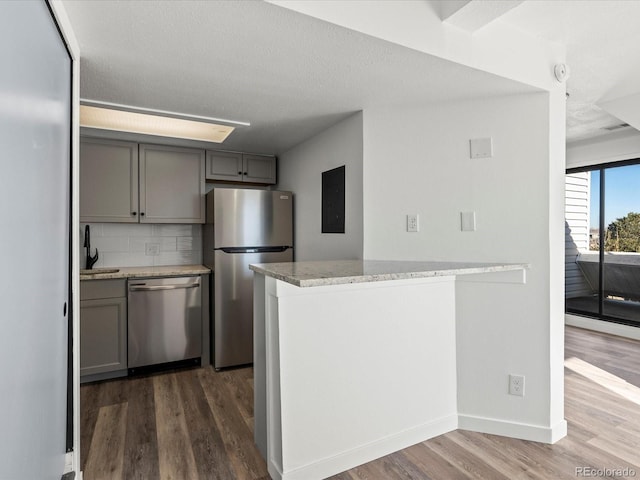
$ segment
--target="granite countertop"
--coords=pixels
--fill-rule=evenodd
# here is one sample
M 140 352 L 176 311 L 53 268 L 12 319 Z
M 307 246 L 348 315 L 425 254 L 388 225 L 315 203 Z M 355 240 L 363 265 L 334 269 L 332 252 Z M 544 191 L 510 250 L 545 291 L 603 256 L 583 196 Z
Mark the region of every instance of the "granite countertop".
M 507 271 L 524 269 L 530 266 L 525 263 L 510 264 L 506 263 L 439 262 L 433 261 L 389 261 L 367 260 L 347 260 L 343 261 L 319 261 L 253 264 L 248 267 L 254 271 L 300 287 L 308 287 L 407 279 Z
M 128 267 L 96 268 L 94 273 L 80 274 L 80 281 L 89 280 L 116 279 L 129 278 L 155 277 L 189 275 L 202 275 L 209 274 L 212 270 L 202 265 L 177 265 L 173 266 L 150 266 Z M 118 271 L 113 272 L 114 268 Z

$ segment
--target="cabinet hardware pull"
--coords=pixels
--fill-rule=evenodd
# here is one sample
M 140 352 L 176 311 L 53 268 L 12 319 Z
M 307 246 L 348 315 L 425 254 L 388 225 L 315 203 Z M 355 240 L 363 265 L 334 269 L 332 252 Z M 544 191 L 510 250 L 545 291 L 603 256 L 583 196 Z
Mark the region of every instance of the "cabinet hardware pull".
M 141 212 L 140 215 L 143 216 L 146 214 L 143 212 Z
M 133 216 L 136 216 L 137 214 L 136 210 L 135 212 L 134 210 L 132 213 Z
M 244 175 L 247 175 L 248 173 L 249 172 L 244 172 Z
M 193 288 L 197 288 L 201 285 L 197 284 L 173 285 L 144 286 L 138 286 L 134 284 L 129 286 L 129 291 L 148 291 L 165 290 L 188 289 Z
M 239 170 L 238 175 L 241 175 L 243 173 L 240 171 Z

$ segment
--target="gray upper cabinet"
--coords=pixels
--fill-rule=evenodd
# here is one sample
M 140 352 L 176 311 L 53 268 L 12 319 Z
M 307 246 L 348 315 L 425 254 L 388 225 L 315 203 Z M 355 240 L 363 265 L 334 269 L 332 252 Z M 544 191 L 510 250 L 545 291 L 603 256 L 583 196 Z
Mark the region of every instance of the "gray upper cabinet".
M 80 222 L 115 222 L 138 223 L 138 143 L 98 139 L 82 138 L 80 145 Z
M 240 182 L 246 182 L 266 184 L 276 184 L 276 158 L 273 156 L 263 155 L 245 154 L 238 152 L 214 151 L 207 151 L 206 178 L 210 180 L 218 180 Z
M 102 139 L 82 138 L 80 152 L 80 222 L 97 222 L 144 223 L 205 223 L 205 151 L 197 149 L 152 145 Z
M 206 178 L 212 180 L 243 181 L 243 172 L 242 153 L 238 152 L 210 151 L 206 151 Z
M 139 191 L 141 223 L 205 223 L 205 151 L 187 148 L 140 144 L 140 191 Z
M 276 184 L 276 159 L 272 156 L 263 155 L 243 154 L 243 173 L 244 181 L 249 182 L 263 183 Z

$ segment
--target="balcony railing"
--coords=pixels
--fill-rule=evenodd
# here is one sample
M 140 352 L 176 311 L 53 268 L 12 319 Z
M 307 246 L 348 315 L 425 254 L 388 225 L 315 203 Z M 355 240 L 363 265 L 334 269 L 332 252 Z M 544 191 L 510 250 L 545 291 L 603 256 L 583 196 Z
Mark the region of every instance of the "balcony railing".
M 635 301 L 640 301 L 640 253 L 630 252 L 604 252 L 604 266 L 603 291 L 605 296 Z M 582 252 L 577 256 L 576 261 L 586 280 L 594 293 L 599 291 L 599 252 L 588 251 L 590 252 Z

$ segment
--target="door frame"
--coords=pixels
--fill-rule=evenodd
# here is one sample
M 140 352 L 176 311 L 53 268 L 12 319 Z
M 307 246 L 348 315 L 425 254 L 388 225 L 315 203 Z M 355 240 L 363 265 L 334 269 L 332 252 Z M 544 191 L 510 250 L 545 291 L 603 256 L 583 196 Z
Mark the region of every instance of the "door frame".
M 70 254 L 70 307 L 72 326 L 72 352 L 80 352 L 79 331 L 79 188 L 79 126 L 80 84 L 79 80 L 80 70 L 80 48 L 61 0 L 44 0 L 52 14 L 57 27 L 70 55 L 72 67 L 71 113 L 71 163 L 70 167 L 71 175 L 70 216 L 69 222 L 71 247 Z M 67 454 L 65 471 L 76 471 L 76 478 L 82 479 L 80 468 L 80 368 L 79 355 L 75 354 L 72 361 L 73 423 L 73 451 Z

